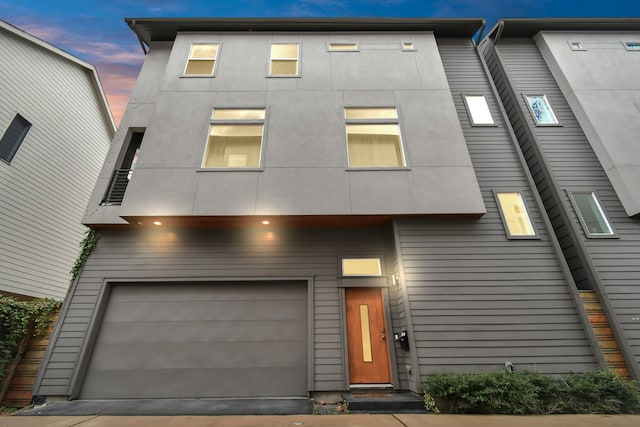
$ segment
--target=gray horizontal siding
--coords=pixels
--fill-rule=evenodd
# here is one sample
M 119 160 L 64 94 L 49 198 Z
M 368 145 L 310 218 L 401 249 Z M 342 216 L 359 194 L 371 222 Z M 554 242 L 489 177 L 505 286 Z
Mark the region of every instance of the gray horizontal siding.
M 188 279 L 261 278 L 278 277 L 313 278 L 314 291 L 313 338 L 315 378 L 313 386 L 315 390 L 343 390 L 345 382 L 343 338 L 338 281 L 340 256 L 381 255 L 386 259 L 389 272 L 395 264 L 390 230 L 386 228 L 371 228 L 350 230 L 307 230 L 299 229 L 295 231 L 273 230 L 272 234 L 260 229 L 254 233 L 239 231 L 161 231 L 103 231 L 98 245 L 88 260 L 71 298 L 68 311 L 61 324 L 59 334 L 53 343 L 51 356 L 44 369 L 41 385 L 35 394 L 50 395 L 67 395 L 73 370 L 77 365 L 81 347 L 87 338 L 87 332 L 103 284 L 110 279 L 143 280 L 184 278 Z M 402 310 L 393 305 L 401 302 L 392 298 L 391 312 L 398 313 Z
M 529 184 L 486 74 L 471 42 L 437 40 L 462 127 L 487 210 L 485 216 L 475 219 L 396 220 L 400 254 L 404 268 L 406 293 L 417 346 L 416 353 L 422 375 L 445 370 L 470 371 L 501 369 L 507 359 L 519 368 L 530 367 L 545 372 L 568 372 L 596 368 L 596 362 L 576 310 L 560 264 L 549 237 L 532 189 Z M 510 240 L 506 237 L 493 194 L 493 190 L 522 192 L 538 235 L 536 239 Z M 466 93 L 485 93 L 497 125 L 493 127 L 472 127 L 461 96 Z
M 64 298 L 70 278 L 69 272 L 79 252 L 78 246 L 85 228 L 79 223 L 109 146 L 111 131 L 105 121 L 96 92 L 86 69 L 8 33 L 0 30 L 0 91 L 3 101 L 0 105 L 0 134 L 18 112 L 33 124 L 11 164 L 0 162 L 0 181 L 2 188 L 2 202 L 0 206 L 0 284 L 0 290 L 38 297 Z
M 627 340 L 636 361 L 640 366 L 640 342 L 631 338 L 640 335 L 640 322 L 633 321 L 631 317 L 637 317 L 640 304 L 640 292 L 629 292 L 629 286 L 640 286 L 640 219 L 627 217 L 622 205 L 572 111 L 532 39 L 502 40 L 497 48 L 504 72 L 508 75 L 512 90 L 511 100 L 505 100 L 505 104 L 513 103 L 513 117 L 528 121 L 528 127 L 534 131 L 534 139 L 526 134 L 525 125 L 519 135 L 525 154 L 530 160 L 531 169 L 536 172 L 539 188 L 577 284 L 581 288 L 592 288 L 593 277 L 604 285 L 599 294 L 606 295 L 624 332 L 623 340 Z M 565 190 L 593 191 L 597 193 L 608 216 L 619 237 L 615 239 L 591 239 L 586 236 Z M 535 127 L 519 93 L 527 92 L 546 93 L 562 127 Z M 553 180 L 555 191 L 550 183 L 543 182 L 545 174 Z M 577 241 L 581 242 L 581 249 L 575 245 Z M 544 158 L 544 167 L 539 160 Z

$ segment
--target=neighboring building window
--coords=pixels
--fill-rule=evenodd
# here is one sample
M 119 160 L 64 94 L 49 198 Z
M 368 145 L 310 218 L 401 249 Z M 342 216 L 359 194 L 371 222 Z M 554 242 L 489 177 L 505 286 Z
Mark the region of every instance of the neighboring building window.
M 509 237 L 520 237 L 535 236 L 534 230 L 521 194 L 517 192 L 498 192 L 496 195 L 502 218 L 507 230 Z
M 464 99 L 470 118 L 472 126 L 488 126 L 495 125 L 489 106 L 484 95 L 464 95 Z
M 568 43 L 571 49 L 575 51 L 582 51 L 586 50 L 583 45 L 582 42 L 578 41 L 569 41 Z
M 265 113 L 265 109 L 214 109 L 212 119 L 207 146 L 203 162 L 203 168 L 259 168 L 262 148 L 262 141 Z
M 379 258 L 342 258 L 342 276 L 381 276 L 381 263 Z
M 357 51 L 358 47 L 357 43 L 328 43 L 328 50 L 331 51 Z
M 403 41 L 401 45 L 403 51 L 413 51 L 415 50 L 414 43 L 411 41 Z
M 593 192 L 570 192 L 571 199 L 573 203 L 584 231 L 588 237 L 611 236 L 615 234 L 607 218 L 595 193 Z
M 638 42 L 623 42 L 623 44 L 627 50 L 632 51 L 640 51 L 640 41 Z
M 345 108 L 345 112 L 348 152 L 348 167 L 401 167 L 405 165 L 399 129 L 397 112 L 395 108 Z
M 546 96 L 547 95 L 526 95 L 525 97 L 528 105 L 537 125 L 557 125 L 559 123 L 556 117 Z
M 275 43 L 271 45 L 271 49 L 269 75 L 272 76 L 295 76 L 299 75 L 299 44 L 287 44 Z
M 4 134 L 0 140 L 0 158 L 10 163 L 12 160 L 27 134 L 32 124 L 29 122 L 19 114 L 17 114 L 7 128 Z
M 189 56 L 184 73 L 186 75 L 213 75 L 219 49 L 219 44 L 192 44 L 190 49 Z

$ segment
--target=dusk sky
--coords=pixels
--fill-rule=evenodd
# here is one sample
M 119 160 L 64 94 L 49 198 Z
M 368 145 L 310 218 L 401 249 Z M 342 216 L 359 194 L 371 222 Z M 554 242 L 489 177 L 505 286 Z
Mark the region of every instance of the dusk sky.
M 136 1 L 118 0 L 8 0 L 0 0 L 0 19 L 34 35 L 51 44 L 74 55 L 96 67 L 116 122 L 119 122 L 145 56 L 135 36 L 124 22 L 124 17 L 446 17 L 450 18 L 463 17 L 485 18 L 490 29 L 499 18 L 556 17 L 640 17 L 640 0 L 483 0 L 299 0 L 295 1 L 263 0 L 208 1 L 204 0 L 140 0 Z

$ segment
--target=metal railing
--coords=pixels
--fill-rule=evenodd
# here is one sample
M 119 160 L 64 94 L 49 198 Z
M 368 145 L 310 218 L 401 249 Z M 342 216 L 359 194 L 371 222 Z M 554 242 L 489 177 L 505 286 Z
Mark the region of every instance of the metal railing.
M 131 176 L 132 169 L 116 169 L 113 174 L 107 191 L 102 201 L 102 205 L 121 205 L 127 187 Z

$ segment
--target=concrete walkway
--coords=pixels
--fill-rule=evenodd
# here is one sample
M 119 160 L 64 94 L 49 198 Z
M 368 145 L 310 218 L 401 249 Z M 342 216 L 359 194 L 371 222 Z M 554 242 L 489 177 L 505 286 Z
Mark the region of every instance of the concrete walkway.
M 352 415 L 316 416 L 311 415 L 263 416 L 104 416 L 100 415 L 88 416 L 6 416 L 0 417 L 0 426 L 5 427 L 138 427 L 173 427 L 178 426 L 201 427 L 373 427 L 611 427 L 640 427 L 640 415 L 557 415 L 535 416 L 457 415 L 409 414 L 378 415 L 351 414 Z

